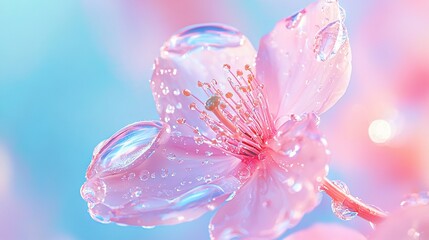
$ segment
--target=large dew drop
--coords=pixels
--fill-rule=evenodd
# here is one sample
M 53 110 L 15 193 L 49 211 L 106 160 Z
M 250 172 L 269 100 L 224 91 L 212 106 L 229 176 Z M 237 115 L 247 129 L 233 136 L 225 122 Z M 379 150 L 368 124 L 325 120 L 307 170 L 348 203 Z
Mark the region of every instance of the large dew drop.
M 344 44 L 347 39 L 347 31 L 344 24 L 340 19 L 336 21 L 332 22 L 327 25 L 318 32 L 315 37 L 314 50 L 315 55 L 316 53 L 316 59 L 319 61 L 325 61 L 335 56 L 336 54 Z
M 99 146 L 99 152 L 94 154 L 94 165 L 96 172 L 115 172 L 130 166 L 138 159 L 144 156 L 152 154 L 150 150 L 152 146 L 157 139 L 159 134 L 163 128 L 161 123 L 155 122 L 139 122 L 128 126 L 121 130 L 109 139 L 105 141 L 103 146 Z
M 168 40 L 164 45 L 161 52 L 164 54 L 173 53 L 181 55 L 188 53 L 188 52 L 200 49 L 216 48 L 237 47 L 243 44 L 245 37 L 237 30 L 231 27 L 225 25 L 217 24 L 205 24 L 203 25 L 198 25 L 192 26 L 175 35 Z
M 350 220 L 356 217 L 358 213 L 354 211 L 346 206 L 341 202 L 336 201 L 332 201 L 331 206 L 333 213 L 339 218 L 343 220 Z M 350 192 L 348 187 L 344 182 L 337 180 L 331 182 L 334 184 L 341 190 L 346 194 L 350 194 Z

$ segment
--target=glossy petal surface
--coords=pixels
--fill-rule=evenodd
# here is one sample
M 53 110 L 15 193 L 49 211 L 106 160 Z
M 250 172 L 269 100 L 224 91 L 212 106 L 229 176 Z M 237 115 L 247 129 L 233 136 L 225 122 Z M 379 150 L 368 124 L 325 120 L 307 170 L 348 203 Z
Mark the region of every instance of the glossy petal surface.
M 304 185 L 308 184 L 313 185 L 318 185 L 323 178 L 327 173 L 327 167 L 330 157 L 330 152 L 328 148 L 326 139 L 321 134 L 318 128 L 319 118 L 314 114 L 305 114 L 299 117 L 295 116 L 278 128 L 277 134 L 269 144 L 270 148 L 269 152 L 273 158 L 288 174 L 288 176 L 294 188 L 299 188 Z
M 347 33 L 343 20 L 345 16 L 344 10 L 340 8 L 337 1 L 325 1 L 319 0 L 298 13 L 277 23 L 272 32 L 262 38 L 256 62 L 256 71 L 257 77 L 265 86 L 268 97 L 269 106 L 272 114 L 278 118 L 293 114 L 301 114 L 307 112 L 315 112 L 319 114 L 327 110 L 343 95 L 349 82 L 351 70 L 351 56 Z
M 424 240 L 429 239 L 429 205 L 422 205 L 418 206 L 408 207 L 389 215 L 388 219 L 387 219 L 380 224 L 376 226 L 376 230 L 374 236 L 370 239 L 383 240 L 397 239 L 418 240 Z
M 190 109 L 189 105 L 196 102 L 199 109 L 204 110 L 204 104 L 208 97 L 202 88 L 198 87 L 198 82 L 207 83 L 211 83 L 214 78 L 222 91 L 227 91 L 230 87 L 223 66 L 228 63 L 232 69 L 243 69 L 246 64 L 253 65 L 256 53 L 253 47 L 246 37 L 237 30 L 231 27 L 223 25 L 199 25 L 190 27 L 171 37 L 164 45 L 161 49 L 160 55 L 155 61 L 151 84 L 153 94 L 161 119 L 171 125 L 173 130 L 183 135 L 192 136 L 194 135 L 190 129 L 176 124 L 177 118 L 184 118 L 190 126 L 198 127 L 203 134 L 212 133 L 208 131 L 205 123 L 199 119 L 199 113 Z M 182 93 L 186 88 L 195 96 L 200 99 L 203 103 L 201 103 L 192 97 L 185 97 Z
M 233 193 L 240 185 L 240 181 L 234 177 L 234 172 L 240 161 L 232 157 L 226 156 L 222 153 L 205 145 L 197 146 L 192 138 L 180 137 L 169 134 L 170 130 L 167 124 L 159 122 L 140 122 L 128 126 L 117 133 L 97 147 L 92 164 L 88 171 L 95 171 L 88 174 L 88 181 L 82 186 L 81 195 L 88 203 L 90 213 L 93 218 L 104 223 L 113 222 L 132 225 L 149 226 L 167 224 L 173 224 L 193 220 L 208 211 L 213 210 Z M 114 172 L 111 166 L 121 166 L 121 168 L 114 167 Z M 114 164 L 105 164 L 109 162 L 114 162 Z M 116 158 L 110 157 L 113 153 Z
M 272 239 L 277 237 L 287 229 L 297 224 L 305 213 L 311 210 L 319 203 L 320 195 L 318 188 L 318 181 L 326 175 L 326 165 L 328 158 L 326 147 L 315 126 L 314 118 L 306 116 L 305 120 L 288 122 L 283 133 L 279 134 L 280 147 L 286 152 L 275 153 L 271 148 L 260 154 L 256 168 L 247 183 L 239 190 L 234 198 L 223 207 L 219 211 L 212 220 L 210 230 L 213 239 L 232 239 L 236 237 L 246 239 Z M 293 153 L 285 149 L 291 147 Z
M 340 225 L 334 224 L 316 224 L 306 229 L 293 234 L 283 240 L 301 240 L 308 239 L 329 240 L 365 240 L 366 238 L 360 233 L 354 230 Z

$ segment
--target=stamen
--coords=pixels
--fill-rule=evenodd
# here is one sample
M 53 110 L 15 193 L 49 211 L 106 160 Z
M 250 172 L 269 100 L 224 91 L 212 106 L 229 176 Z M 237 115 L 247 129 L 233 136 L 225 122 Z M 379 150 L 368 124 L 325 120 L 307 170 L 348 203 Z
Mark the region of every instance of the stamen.
M 186 125 L 194 130 L 197 135 L 194 140 L 199 143 L 203 140 L 214 147 L 219 148 L 234 155 L 252 157 L 257 156 L 262 149 L 266 141 L 273 136 L 275 130 L 264 94 L 262 91 L 263 86 L 258 83 L 249 65 L 244 66 L 246 74 L 240 69 L 233 73 L 230 65 L 224 64 L 223 68 L 228 75 L 227 80 L 233 92 L 228 91 L 224 94 L 215 78 L 208 83 L 198 81 L 197 86 L 203 90 L 208 97 L 205 102 L 192 94 L 190 90 L 186 89 L 182 91 L 184 96 L 193 97 L 196 101 L 189 105 L 190 109 L 194 110 L 200 114 L 200 119 L 217 134 L 215 139 L 209 139 L 200 133 L 198 129 L 187 124 L 185 118 L 180 118 L 176 120 L 177 123 Z M 198 109 L 196 102 L 201 104 L 208 112 Z

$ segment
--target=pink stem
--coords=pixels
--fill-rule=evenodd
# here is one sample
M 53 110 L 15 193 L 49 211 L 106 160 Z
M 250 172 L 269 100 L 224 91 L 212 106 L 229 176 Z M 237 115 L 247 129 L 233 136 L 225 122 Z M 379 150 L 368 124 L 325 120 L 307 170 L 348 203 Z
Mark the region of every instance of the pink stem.
M 344 192 L 337 186 L 333 182 L 326 178 L 321 182 L 321 190 L 325 191 L 334 201 L 341 203 L 345 206 L 351 210 L 355 212 L 362 218 L 370 222 L 374 223 L 378 223 L 382 221 L 387 217 L 386 213 L 367 205 L 355 197 L 351 196 L 351 195 Z

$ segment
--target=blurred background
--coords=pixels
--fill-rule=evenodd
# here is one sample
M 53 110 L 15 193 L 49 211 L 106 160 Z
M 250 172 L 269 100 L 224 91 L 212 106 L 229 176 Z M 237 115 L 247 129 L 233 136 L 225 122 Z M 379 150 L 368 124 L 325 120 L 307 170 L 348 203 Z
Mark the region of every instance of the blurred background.
M 182 27 L 203 22 L 220 22 L 239 28 L 257 47 L 260 38 L 269 31 L 277 21 L 302 9 L 312 1 L 276 1 L 272 0 L 232 1 L 162 1 L 42 0 L 36 1 L 14 0 L 0 0 L 0 240 L 57 239 L 61 240 L 96 239 L 208 239 L 208 223 L 212 214 L 208 214 L 196 221 L 179 225 L 145 229 L 138 227 L 123 227 L 112 224 L 104 225 L 92 220 L 87 212 L 86 202 L 81 199 L 79 191 L 94 148 L 98 143 L 129 123 L 158 118 L 148 82 L 151 76 L 152 62 L 164 41 Z M 353 54 L 353 70 L 351 84 L 344 98 L 333 108 L 322 116 L 321 128 L 328 138 L 333 155 L 329 178 L 342 180 L 347 183 L 353 194 L 388 211 L 398 208 L 402 197 L 409 193 L 429 189 L 429 14 L 429 2 L 425 0 L 355 1 L 343 0 L 342 4 L 347 12 L 347 22 Z M 330 209 L 330 200 L 326 195 L 320 206 L 310 214 L 295 228 L 287 232 L 284 236 L 318 222 L 334 222 L 351 226 L 364 233 L 371 232 L 369 223 L 356 219 L 346 223 L 336 219 Z

